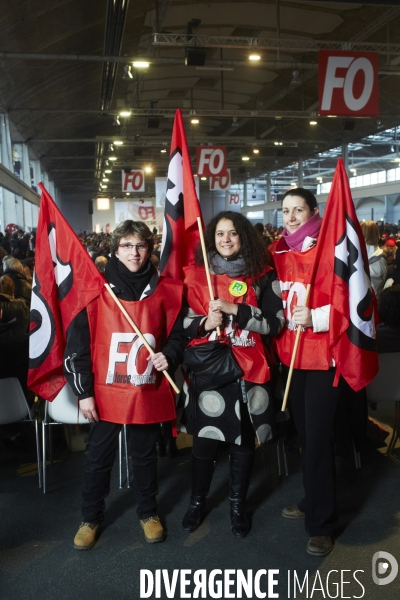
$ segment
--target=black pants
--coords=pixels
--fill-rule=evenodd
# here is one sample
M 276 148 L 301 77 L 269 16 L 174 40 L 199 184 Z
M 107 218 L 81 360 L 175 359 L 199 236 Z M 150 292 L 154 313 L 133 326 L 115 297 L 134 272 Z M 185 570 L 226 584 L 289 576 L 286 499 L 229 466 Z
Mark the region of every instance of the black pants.
M 91 425 L 87 446 L 87 460 L 85 470 L 82 511 L 84 522 L 99 524 L 104 520 L 105 499 L 109 493 L 111 473 L 118 447 L 118 438 L 122 425 L 103 421 Z M 160 423 L 144 425 L 129 425 L 128 429 L 130 438 L 129 443 L 133 466 L 134 484 L 138 504 L 137 515 L 141 520 L 157 514 L 156 496 L 158 492 L 157 485 L 157 462 L 156 443 L 160 430 Z
M 255 432 L 252 424 L 250 418 L 247 405 L 244 402 L 240 401 L 241 425 L 241 444 L 239 445 L 232 443 L 229 444 L 229 450 L 230 454 L 238 453 L 247 454 L 255 454 Z M 196 457 L 206 459 L 216 459 L 217 452 L 220 441 L 214 439 L 194 436 L 193 441 L 193 453 Z
M 337 404 L 340 393 L 340 387 L 332 387 L 335 374 L 335 368 L 328 371 L 311 371 L 294 369 L 289 397 L 301 447 L 303 468 L 303 482 L 306 496 L 298 503 L 299 508 L 305 513 L 305 527 L 310 536 L 332 535 L 337 519 L 334 453 L 333 440 L 333 428 Z

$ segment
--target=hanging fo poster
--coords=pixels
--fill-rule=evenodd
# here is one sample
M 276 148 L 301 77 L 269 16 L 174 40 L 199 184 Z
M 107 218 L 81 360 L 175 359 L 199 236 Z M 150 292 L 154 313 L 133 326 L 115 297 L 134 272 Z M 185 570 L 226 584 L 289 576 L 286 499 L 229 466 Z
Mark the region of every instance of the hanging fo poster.
M 318 53 L 319 87 L 319 115 L 354 116 L 379 116 L 378 95 L 378 53 L 371 52 L 338 51 L 322 50 Z
M 157 233 L 162 233 L 162 229 L 164 212 L 163 208 L 155 206 L 152 198 L 141 202 L 137 201 L 116 201 L 114 205 L 115 209 L 115 223 L 117 225 L 127 219 L 144 222 L 149 228 L 152 231 L 155 226 L 157 229 Z

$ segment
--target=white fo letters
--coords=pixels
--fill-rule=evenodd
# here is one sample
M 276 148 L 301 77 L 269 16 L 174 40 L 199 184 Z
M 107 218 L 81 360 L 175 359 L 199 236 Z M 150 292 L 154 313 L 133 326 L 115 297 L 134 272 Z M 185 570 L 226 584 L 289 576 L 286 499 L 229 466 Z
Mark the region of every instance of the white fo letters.
M 155 383 L 156 379 L 156 374 L 152 375 L 153 363 L 149 361 L 144 373 L 139 373 L 137 364 L 138 356 L 143 344 L 140 338 L 134 333 L 113 332 L 111 337 L 111 341 L 109 355 L 109 362 L 107 371 L 106 384 L 111 386 L 115 383 L 130 384 L 137 386 L 148 384 Z M 156 345 L 155 339 L 153 335 L 145 332 L 144 336 L 150 346 L 154 349 Z M 126 374 L 121 374 L 116 372 L 116 367 L 118 363 L 126 364 Z M 120 344 L 132 344 L 131 348 L 129 352 L 119 352 Z

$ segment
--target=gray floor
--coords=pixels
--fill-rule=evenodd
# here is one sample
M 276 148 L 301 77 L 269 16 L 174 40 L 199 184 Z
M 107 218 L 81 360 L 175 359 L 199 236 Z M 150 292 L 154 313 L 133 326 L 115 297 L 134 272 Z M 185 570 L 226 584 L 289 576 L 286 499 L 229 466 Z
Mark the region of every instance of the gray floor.
M 334 598 L 337 592 L 334 584 L 342 577 L 345 582 L 340 597 L 394 600 L 399 598 L 400 576 L 391 584 L 378 586 L 372 582 L 372 557 L 376 551 L 390 552 L 400 563 L 399 498 L 400 463 L 390 460 L 371 444 L 362 453 L 362 470 L 355 470 L 351 457 L 338 459 L 338 491 L 340 521 L 334 552 L 324 559 L 309 556 L 304 549 L 308 539 L 301 522 L 282 519 L 281 508 L 300 499 L 302 486 L 299 453 L 288 454 L 290 475 L 278 477 L 275 447 L 259 449 L 249 497 L 249 510 L 252 516 L 252 529 L 247 539 L 236 539 L 230 531 L 228 500 L 228 464 L 226 451 L 222 450 L 212 487 L 208 513 L 201 527 L 190 536 L 183 531 L 180 523 L 188 501 L 190 470 L 190 449 L 181 449 L 175 459 L 162 458 L 159 462 L 159 512 L 168 529 L 168 536 L 164 544 L 146 545 L 136 514 L 133 490 L 118 490 L 117 471 L 113 475 L 112 487 L 107 506 L 107 517 L 98 544 L 89 552 L 78 552 L 73 549 L 72 540 L 80 520 L 80 497 L 84 458 L 84 452 L 69 452 L 61 442 L 56 453 L 57 460 L 48 472 L 48 494 L 44 495 L 38 489 L 31 455 L 17 455 L 7 450 L 0 450 L 0 507 L 2 517 L 0 531 L 0 600 L 40 599 L 44 600 L 101 599 L 140 599 L 140 569 L 168 569 L 171 576 L 173 569 L 226 569 L 279 570 L 277 591 L 280 598 L 288 598 L 288 571 L 293 585 L 293 571 L 301 582 L 308 571 L 309 591 L 297 592 L 296 598 L 322 598 L 321 581 L 327 598 L 326 576 L 330 572 L 329 594 Z M 391 407 L 380 409 L 372 416 L 383 423 L 391 421 Z M 268 592 L 265 575 L 261 580 L 261 590 Z M 363 589 L 355 580 L 353 574 L 357 570 Z M 182 598 L 178 588 L 173 597 Z M 167 597 L 162 587 L 162 598 Z

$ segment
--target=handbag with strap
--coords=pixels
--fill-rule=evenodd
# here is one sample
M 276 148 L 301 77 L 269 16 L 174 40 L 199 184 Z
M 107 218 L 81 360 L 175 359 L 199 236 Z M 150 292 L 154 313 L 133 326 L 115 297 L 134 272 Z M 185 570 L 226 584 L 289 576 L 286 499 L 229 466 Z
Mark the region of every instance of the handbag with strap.
M 188 367 L 190 384 L 189 386 L 190 416 L 196 419 L 197 413 L 197 400 L 200 393 L 206 391 L 215 390 L 234 382 L 243 376 L 243 372 L 235 360 L 230 344 L 225 341 L 215 340 L 210 342 L 189 347 L 185 349 L 183 359 L 184 364 Z

